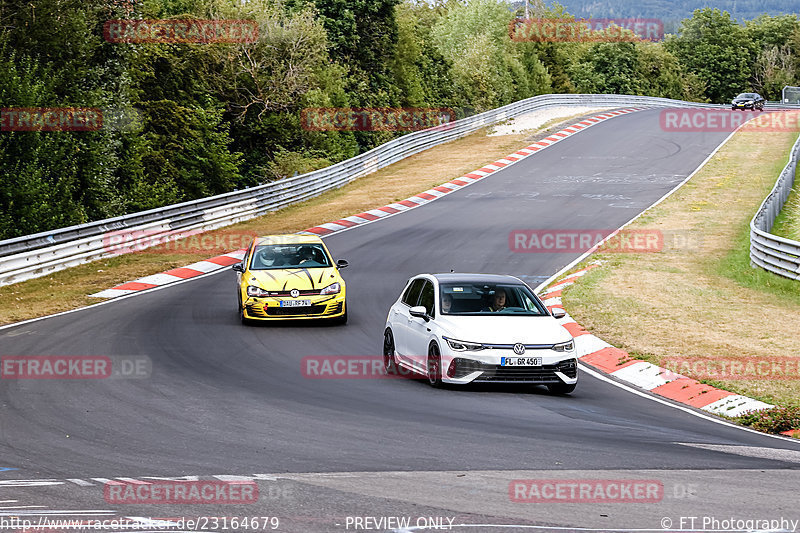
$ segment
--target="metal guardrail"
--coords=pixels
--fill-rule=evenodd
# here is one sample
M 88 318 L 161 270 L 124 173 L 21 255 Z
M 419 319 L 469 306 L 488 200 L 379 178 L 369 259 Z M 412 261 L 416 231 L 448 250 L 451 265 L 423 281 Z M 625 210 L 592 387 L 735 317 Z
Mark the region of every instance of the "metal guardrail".
M 141 248 L 161 243 L 166 239 L 180 237 L 179 232 L 210 230 L 250 219 L 295 203 L 309 199 L 427 149 L 472 133 L 483 127 L 517 117 L 538 109 L 554 106 L 628 107 L 634 106 L 685 107 L 727 107 L 661 98 L 623 95 L 540 95 L 434 128 L 403 135 L 360 155 L 319 170 L 243 190 L 127 215 L 7 240 L 0 241 L 0 286 L 48 274 L 59 270 L 113 255 L 108 249 L 108 235 L 120 231 L 137 233 L 136 237 L 124 244 L 132 248 Z
M 781 237 L 770 233 L 776 219 L 783 207 L 793 187 L 800 155 L 800 136 L 791 150 L 789 161 L 778 178 L 772 190 L 761 205 L 750 223 L 750 257 L 753 264 L 779 275 L 796 280 L 800 280 L 800 242 Z

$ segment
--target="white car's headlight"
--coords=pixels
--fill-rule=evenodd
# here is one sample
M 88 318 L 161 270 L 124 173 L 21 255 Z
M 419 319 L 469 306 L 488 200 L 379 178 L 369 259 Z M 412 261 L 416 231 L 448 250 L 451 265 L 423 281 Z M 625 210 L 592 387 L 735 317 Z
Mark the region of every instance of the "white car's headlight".
M 269 295 L 268 291 L 256 286 L 248 286 L 246 291 L 248 296 L 253 297 L 265 297 Z
M 473 343 L 452 339 L 444 337 L 445 341 L 446 341 L 452 350 L 457 351 L 479 351 L 484 349 L 484 345 L 477 343 Z
M 321 290 L 320 294 L 323 295 L 333 294 L 337 294 L 341 291 L 341 287 L 340 283 L 336 282 Z
M 574 343 L 572 340 L 567 342 L 554 345 L 552 350 L 559 352 L 568 352 L 573 350 L 574 348 Z

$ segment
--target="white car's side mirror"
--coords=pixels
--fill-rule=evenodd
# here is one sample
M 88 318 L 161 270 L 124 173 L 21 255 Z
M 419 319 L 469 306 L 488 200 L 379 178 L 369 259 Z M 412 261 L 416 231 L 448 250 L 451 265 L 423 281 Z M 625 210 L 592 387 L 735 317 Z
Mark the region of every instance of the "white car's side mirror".
M 565 317 L 566 313 L 563 309 L 559 308 L 554 308 L 552 311 L 552 316 L 557 319 L 561 319 Z
M 423 306 L 416 306 L 410 308 L 409 313 L 411 316 L 424 319 L 426 321 L 430 320 L 430 317 L 428 316 L 426 308 Z

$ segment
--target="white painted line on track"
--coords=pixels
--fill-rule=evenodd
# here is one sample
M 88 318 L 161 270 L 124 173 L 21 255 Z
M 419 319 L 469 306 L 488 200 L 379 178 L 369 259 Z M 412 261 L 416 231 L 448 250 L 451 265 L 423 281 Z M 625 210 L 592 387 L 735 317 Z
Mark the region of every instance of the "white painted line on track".
M 105 478 L 90 478 L 93 480 L 101 483 L 108 484 L 119 485 L 123 485 L 123 483 L 121 482 Z
M 702 449 L 743 456 L 775 460 L 796 463 L 800 463 L 800 451 L 777 448 L 773 448 L 749 446 L 727 445 L 695 443 L 682 443 L 681 441 L 680 445 Z
M 117 514 L 117 512 L 112 510 L 94 510 L 81 509 L 77 510 L 63 510 L 41 511 L 27 511 L 5 512 L 0 512 L 0 516 L 111 516 Z
M 73 483 L 80 486 L 94 486 L 94 484 L 84 480 L 80 479 L 66 479 L 66 481 Z
M 0 507 L 0 510 L 21 509 L 45 508 L 46 508 L 46 506 L 38 505 L 25 505 L 23 506 L 16 506 Z

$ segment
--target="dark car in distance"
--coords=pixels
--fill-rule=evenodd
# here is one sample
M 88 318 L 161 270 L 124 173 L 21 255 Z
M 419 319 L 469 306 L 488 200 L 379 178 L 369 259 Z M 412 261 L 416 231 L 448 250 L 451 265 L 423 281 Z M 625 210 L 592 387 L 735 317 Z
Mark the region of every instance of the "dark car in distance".
M 732 110 L 742 109 L 743 110 L 759 110 L 763 111 L 765 102 L 765 99 L 756 93 L 742 93 L 732 100 Z

